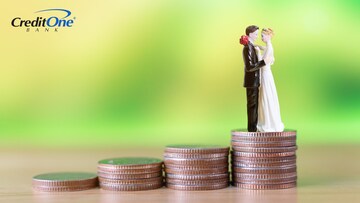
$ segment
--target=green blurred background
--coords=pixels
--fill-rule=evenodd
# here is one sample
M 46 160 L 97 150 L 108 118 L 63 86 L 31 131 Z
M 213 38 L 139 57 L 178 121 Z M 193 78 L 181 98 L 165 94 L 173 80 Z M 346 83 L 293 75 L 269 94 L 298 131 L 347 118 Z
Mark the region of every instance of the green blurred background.
M 360 119 L 360 20 L 360 1 L 326 0 L 251 1 L 167 0 L 71 1 L 20 1 L 1 1 L 0 26 L 0 132 L 1 146 L 159 146 L 171 143 L 216 143 L 229 145 L 231 129 L 247 127 L 245 90 L 242 86 L 243 74 L 242 47 L 237 41 L 248 25 L 255 24 L 261 27 L 272 27 L 276 33 L 273 39 L 276 63 L 272 66 L 280 102 L 282 118 L 286 128 L 298 130 L 298 143 L 303 144 L 360 143 Z M 10 22 L 15 17 L 34 19 L 38 15 L 33 12 L 48 8 L 63 8 L 71 10 L 76 19 L 73 28 L 61 30 L 57 33 L 29 32 L 11 27 Z

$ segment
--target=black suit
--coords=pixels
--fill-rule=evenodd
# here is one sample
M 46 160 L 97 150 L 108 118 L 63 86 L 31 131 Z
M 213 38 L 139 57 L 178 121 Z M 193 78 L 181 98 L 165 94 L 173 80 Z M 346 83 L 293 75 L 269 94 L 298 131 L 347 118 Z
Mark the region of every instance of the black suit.
M 260 73 L 259 69 L 266 65 L 264 60 L 258 61 L 258 59 L 254 45 L 249 41 L 248 45 L 244 46 L 243 51 L 243 58 L 245 67 L 244 70 L 245 71 L 244 78 L 244 87 L 246 88 L 247 98 L 247 105 L 248 127 L 248 132 L 257 132 L 258 108 L 258 97 L 260 82 Z

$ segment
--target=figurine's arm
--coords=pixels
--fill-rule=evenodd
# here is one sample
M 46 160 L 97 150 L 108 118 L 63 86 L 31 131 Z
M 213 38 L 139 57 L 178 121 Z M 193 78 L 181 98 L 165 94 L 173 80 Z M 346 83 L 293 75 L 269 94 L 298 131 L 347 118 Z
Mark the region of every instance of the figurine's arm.
M 264 51 L 265 49 L 265 47 L 260 45 L 255 45 L 256 48 L 257 46 L 260 50 Z
M 248 72 L 253 72 L 258 70 L 262 67 L 266 65 L 264 60 L 262 60 L 256 63 L 253 63 L 251 59 L 252 59 L 248 45 L 247 47 L 244 47 L 243 52 L 243 57 L 245 65 L 245 71 Z
M 272 66 L 274 62 L 275 61 L 273 53 L 273 48 L 271 43 L 270 40 L 267 44 L 266 49 L 263 55 L 263 59 L 268 61 Z
M 263 58 L 263 54 L 262 56 L 260 48 L 256 46 L 255 48 L 258 59 L 258 61 L 261 61 Z

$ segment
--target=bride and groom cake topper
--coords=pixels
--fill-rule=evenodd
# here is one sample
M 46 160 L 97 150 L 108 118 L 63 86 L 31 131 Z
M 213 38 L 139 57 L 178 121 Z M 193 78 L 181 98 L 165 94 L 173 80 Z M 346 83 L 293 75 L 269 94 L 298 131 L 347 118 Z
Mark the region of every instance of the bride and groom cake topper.
M 284 131 L 284 125 L 281 120 L 279 103 L 274 79 L 271 70 L 271 65 L 275 62 L 273 47 L 271 41 L 274 34 L 273 30 L 269 28 L 262 29 L 261 33 L 262 41 L 267 45 L 264 47 L 254 44 L 258 37 L 259 31 L 259 27 L 255 25 L 249 25 L 245 31 L 246 35 L 243 35 L 240 39 L 240 44 L 244 45 L 243 52 L 243 58 L 245 67 L 244 70 L 244 87 L 246 88 L 247 102 L 248 132 L 280 132 Z

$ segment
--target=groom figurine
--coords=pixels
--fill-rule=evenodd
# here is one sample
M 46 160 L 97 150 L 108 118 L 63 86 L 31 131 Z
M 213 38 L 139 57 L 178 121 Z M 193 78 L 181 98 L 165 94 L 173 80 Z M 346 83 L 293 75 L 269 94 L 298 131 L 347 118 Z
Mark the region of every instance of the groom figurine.
M 246 88 L 247 100 L 247 106 L 248 128 L 248 132 L 257 132 L 258 110 L 258 100 L 260 81 L 260 73 L 259 69 L 269 63 L 269 59 L 258 61 L 258 57 L 255 48 L 254 43 L 258 36 L 259 27 L 255 25 L 251 25 L 246 28 L 246 34 L 245 38 L 247 38 L 246 43 L 240 43 L 244 45 L 243 52 L 243 57 L 245 68 L 244 67 L 245 72 L 244 76 L 244 87 Z

